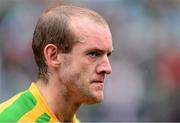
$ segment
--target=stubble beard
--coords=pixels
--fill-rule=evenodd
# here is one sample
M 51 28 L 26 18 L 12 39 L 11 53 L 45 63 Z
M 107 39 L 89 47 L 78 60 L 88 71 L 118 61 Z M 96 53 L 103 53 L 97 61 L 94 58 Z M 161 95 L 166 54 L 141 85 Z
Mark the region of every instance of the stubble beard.
M 67 72 L 62 75 L 61 80 L 63 82 L 67 89 L 67 93 L 70 93 L 67 95 L 71 96 L 77 100 L 77 102 L 85 104 L 93 104 L 102 102 L 102 101 L 104 97 L 103 92 L 98 92 L 100 91 L 104 91 L 102 90 L 98 90 L 95 88 L 93 86 L 90 82 L 89 80 L 85 77 L 89 75 L 87 75 L 87 71 L 77 72 L 69 71 L 71 72 Z M 86 75 L 83 74 L 86 73 Z
M 87 70 L 89 70 L 86 65 L 85 68 L 82 68 L 82 66 L 78 67 L 78 66 L 72 64 L 72 59 L 70 59 L 66 57 L 65 59 L 65 63 L 61 69 L 63 69 L 60 74 L 60 81 L 63 82 L 63 83 L 67 89 L 67 94 L 68 92 L 70 97 L 71 96 L 78 101 L 80 102 L 78 103 L 91 104 L 103 102 L 102 101 L 104 97 L 103 92 L 103 90 L 98 90 L 98 89 L 93 87 L 92 83 L 90 82 L 89 78 L 91 75 L 91 73 Z M 100 91 L 102 92 L 99 92 Z

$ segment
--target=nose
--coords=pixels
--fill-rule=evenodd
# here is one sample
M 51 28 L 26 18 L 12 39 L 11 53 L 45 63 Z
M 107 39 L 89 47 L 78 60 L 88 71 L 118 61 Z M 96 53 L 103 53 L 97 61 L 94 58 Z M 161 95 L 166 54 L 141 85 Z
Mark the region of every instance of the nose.
M 103 56 L 103 60 L 98 64 L 96 71 L 98 74 L 103 74 L 101 73 L 106 74 L 111 74 L 112 72 L 112 70 L 110 62 L 108 57 L 106 55 L 104 58 Z

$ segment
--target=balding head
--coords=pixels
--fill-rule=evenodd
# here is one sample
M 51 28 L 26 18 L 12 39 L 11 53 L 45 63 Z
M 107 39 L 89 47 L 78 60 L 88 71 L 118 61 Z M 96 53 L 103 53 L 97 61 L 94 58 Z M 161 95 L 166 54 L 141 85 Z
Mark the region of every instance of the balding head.
M 103 25 L 107 25 L 106 21 L 99 14 L 94 11 L 84 8 L 72 6 L 57 6 L 59 7 L 52 8 L 44 12 L 40 17 L 37 23 L 33 36 L 32 46 L 35 59 L 39 69 L 39 78 L 46 80 L 48 79 L 47 73 L 47 69 L 48 67 L 45 62 L 44 54 L 43 53 L 44 47 L 48 44 L 52 44 L 56 45 L 59 51 L 63 53 L 69 53 L 72 49 L 74 44 L 79 40 L 78 38 L 71 27 L 71 23 L 76 22 L 74 21 L 73 20 L 73 16 L 74 17 L 80 21 L 82 17 L 86 17 L 88 18 L 96 23 Z

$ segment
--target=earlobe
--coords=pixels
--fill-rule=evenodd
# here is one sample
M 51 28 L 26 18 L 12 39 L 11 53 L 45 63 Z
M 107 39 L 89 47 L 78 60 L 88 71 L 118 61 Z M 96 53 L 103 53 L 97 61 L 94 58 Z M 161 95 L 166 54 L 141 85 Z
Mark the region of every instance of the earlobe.
M 47 44 L 44 49 L 44 55 L 46 62 L 47 65 L 53 67 L 57 67 L 61 64 L 61 60 L 59 59 L 58 54 L 59 54 L 57 46 L 56 46 L 53 44 Z

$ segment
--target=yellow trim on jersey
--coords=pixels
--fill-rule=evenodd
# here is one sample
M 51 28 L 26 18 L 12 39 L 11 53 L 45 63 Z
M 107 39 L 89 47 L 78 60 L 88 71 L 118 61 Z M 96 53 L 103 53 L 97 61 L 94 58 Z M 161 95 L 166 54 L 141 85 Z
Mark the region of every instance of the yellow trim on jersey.
M 37 101 L 37 103 L 34 108 L 30 111 L 24 114 L 24 115 L 17 121 L 21 123 L 22 122 L 27 122 L 32 121 L 30 122 L 35 122 L 38 118 L 40 116 L 44 113 L 46 112 L 50 117 L 50 118 L 49 122 L 52 123 L 50 122 L 56 123 L 60 123 L 60 122 L 55 115 L 51 110 L 50 108 L 43 97 L 42 96 L 42 95 L 35 83 L 32 83 L 29 89 L 28 90 L 30 91 Z M 5 102 L 1 104 L 0 105 L 0 113 L 9 106 L 25 92 L 27 92 L 25 91 L 23 92 L 21 92 L 16 95 Z M 76 114 L 75 116 L 74 114 L 73 123 L 80 123 L 80 121 L 76 118 Z
M 36 98 L 37 102 L 36 106 L 30 111 L 27 113 L 22 117 L 21 118 L 19 121 L 20 122 L 24 122 L 31 121 L 35 122 L 39 116 L 45 112 L 47 112 L 50 116 L 51 117 L 50 122 L 59 122 L 58 120 L 47 104 L 46 102 L 41 95 L 42 95 L 39 90 L 37 86 L 36 87 L 35 83 L 32 83 L 29 89 L 29 90 L 33 95 Z
M 0 105 L 0 112 L 1 112 L 9 106 L 18 98 L 24 93 L 22 92 L 20 92 L 20 93 L 16 95 L 8 100 L 1 104 Z
M 40 107 L 40 105 L 38 102 L 35 107 L 30 111 L 28 112 L 20 118 L 18 122 L 21 122 L 19 123 L 23 122 L 27 122 L 32 121 L 30 122 L 35 122 L 40 115 L 44 113 L 44 111 L 39 109 L 38 107 Z

